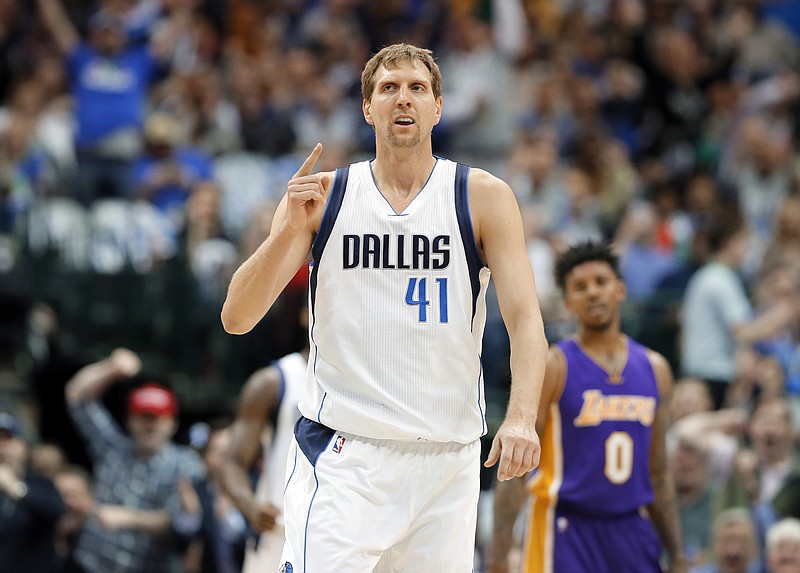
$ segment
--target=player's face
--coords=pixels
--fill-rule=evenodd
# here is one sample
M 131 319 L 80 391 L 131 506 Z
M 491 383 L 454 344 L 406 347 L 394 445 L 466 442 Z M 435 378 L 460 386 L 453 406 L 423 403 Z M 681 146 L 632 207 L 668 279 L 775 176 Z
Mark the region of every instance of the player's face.
M 442 100 L 433 96 L 430 72 L 421 62 L 415 61 L 400 62 L 398 67 L 389 69 L 382 66 L 375 72 L 375 86 L 370 100 L 363 101 L 363 111 L 366 121 L 374 127 L 377 139 L 388 142 L 393 147 L 413 147 L 430 138 L 432 129 L 440 121 Z
M 564 303 L 568 310 L 573 313 L 584 327 L 594 330 L 604 330 L 613 324 L 619 318 L 619 306 L 624 300 L 626 291 L 624 284 L 616 275 L 613 270 L 606 262 L 598 261 L 590 261 L 576 266 L 566 275 Z

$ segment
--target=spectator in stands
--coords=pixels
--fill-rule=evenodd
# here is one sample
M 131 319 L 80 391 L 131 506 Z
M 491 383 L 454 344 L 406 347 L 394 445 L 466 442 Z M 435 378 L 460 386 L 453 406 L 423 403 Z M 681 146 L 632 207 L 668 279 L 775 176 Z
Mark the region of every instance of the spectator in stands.
M 735 73 L 747 81 L 757 80 L 785 70 L 796 70 L 800 64 L 800 45 L 788 29 L 779 22 L 766 17 L 762 8 L 763 2 L 751 0 L 737 3 L 727 11 L 719 25 L 714 29 L 714 40 L 721 52 L 726 55 L 730 54 L 735 60 L 734 65 Z
M 159 58 L 168 63 L 170 68 L 180 73 L 188 73 L 205 68 L 215 63 L 219 55 L 220 44 L 217 32 L 204 12 L 200 9 L 203 2 L 199 0 L 183 0 L 179 2 L 161 2 L 162 6 L 160 17 L 151 25 L 150 44 L 152 52 L 159 54 Z
M 49 76 L 58 72 L 51 69 L 50 60 L 44 59 L 36 63 L 36 67 L 32 77 L 24 79 L 14 85 L 7 104 L 0 109 L 0 130 L 5 130 L 15 116 L 21 116 L 30 121 L 32 126 L 32 137 L 31 146 L 45 155 L 52 164 L 58 176 L 64 177 L 73 175 L 75 165 L 72 118 L 71 108 L 62 93 L 58 92 L 56 87 L 51 85 Z
M 491 160 L 504 159 L 514 143 L 513 91 L 495 88 L 501 85 L 509 85 L 512 80 L 512 54 L 502 54 L 501 44 L 503 34 L 496 34 L 489 23 L 472 14 L 455 16 L 451 18 L 444 37 L 447 49 L 441 52 L 440 60 L 443 76 L 449 79 L 443 86 L 442 96 L 448 103 L 448 112 L 434 131 L 434 142 L 444 134 L 444 145 L 435 145 L 434 150 L 441 146 L 446 152 L 470 156 L 479 155 Z M 510 26 L 502 32 L 510 36 L 516 32 L 516 26 Z
M 212 180 L 212 163 L 210 157 L 198 149 L 182 143 L 181 126 L 173 115 L 162 112 L 156 112 L 147 117 L 144 129 L 144 153 L 135 161 L 133 169 L 133 179 L 136 196 L 145 199 L 154 205 L 171 220 L 176 234 L 185 220 L 185 205 L 195 184 Z
M 644 304 L 656 291 L 657 286 L 663 278 L 676 269 L 677 263 L 676 258 L 672 252 L 661 248 L 658 244 L 658 216 L 654 205 L 646 200 L 629 205 L 621 224 L 616 234 L 616 243 L 620 251 L 620 268 L 625 281 L 629 299 L 634 304 Z
M 744 118 L 737 127 L 737 142 L 730 178 L 737 192 L 745 221 L 752 234 L 746 257 L 742 265 L 746 275 L 751 278 L 757 274 L 766 249 L 774 232 L 775 221 L 784 201 L 791 188 L 791 164 L 793 149 L 791 141 L 791 128 L 772 113 L 764 112 Z
M 19 228 L 24 224 L 24 215 L 28 212 L 36 198 L 41 198 L 53 184 L 53 170 L 46 154 L 38 147 L 34 145 L 34 125 L 30 119 L 22 115 L 15 114 L 10 117 L 6 126 L 0 135 L 0 234 L 19 232 Z
M 795 301 L 777 301 L 768 309 L 754 317 L 751 304 L 737 271 L 744 260 L 749 242 L 749 231 L 737 207 L 734 205 L 717 216 L 708 232 L 708 240 L 713 255 L 692 277 L 687 286 L 683 308 L 681 367 L 683 374 L 703 379 L 710 385 L 716 408 L 721 407 L 730 384 L 737 376 L 736 357 L 737 345 L 748 344 L 771 337 L 795 318 L 800 307 Z
M 706 412 L 713 409 L 713 400 L 707 385 L 701 380 L 693 378 L 679 378 L 674 385 L 670 407 L 670 418 L 672 425 L 685 417 L 689 416 L 698 412 Z
M 672 423 L 666 435 L 671 448 L 677 448 L 680 441 L 686 441 L 700 453 L 706 453 L 710 487 L 717 489 L 729 479 L 733 460 L 738 450 L 740 442 L 746 430 L 748 415 L 744 409 L 730 408 L 713 410 L 713 401 L 707 385 L 702 380 L 691 378 L 682 378 L 675 384 L 670 409 Z
M 298 107 L 292 115 L 292 121 L 293 129 L 297 136 L 297 147 L 301 149 L 312 147 L 318 142 L 322 142 L 331 147 L 337 147 L 349 154 L 357 149 L 357 134 L 362 122 L 360 116 L 353 112 L 353 106 L 342 97 L 341 89 L 329 79 L 325 84 L 313 90 L 311 95 L 306 104 Z
M 181 104 L 177 112 L 183 111 L 190 126 L 189 142 L 208 154 L 215 157 L 241 149 L 241 127 L 239 114 L 235 106 L 225 95 L 221 71 L 215 68 L 208 68 L 185 76 L 180 83 L 181 93 Z
M 770 241 L 765 250 L 763 267 L 768 267 L 781 262 L 787 262 L 800 268 L 800 175 L 793 180 L 792 190 L 784 199 L 779 207 Z
M 59 520 L 56 527 L 55 546 L 59 561 L 59 573 L 82 573 L 82 570 L 75 560 L 75 550 L 79 538 L 85 524 L 93 510 L 94 503 L 90 474 L 82 466 L 67 466 L 56 474 L 54 481 L 55 485 L 63 500 L 66 507 L 66 512 Z
M 506 167 L 510 184 L 521 207 L 530 206 L 534 207 L 540 220 L 540 226 L 545 234 L 549 233 L 568 217 L 568 200 L 563 181 L 563 169 L 558 160 L 558 141 L 556 133 L 551 129 L 542 128 L 538 129 L 524 129 L 510 151 Z
M 205 443 L 200 447 L 206 470 L 206 476 L 192 481 L 182 479 L 179 485 L 182 501 L 183 511 L 173 525 L 181 543 L 188 543 L 187 558 L 191 564 L 186 573 L 240 573 L 244 559 L 246 537 L 248 532 L 245 518 L 222 488 L 222 468 L 231 444 L 231 430 L 226 426 L 209 429 Z
M 8 412 L 0 412 L 0 565 L 4 569 L 9 566 L 15 571 L 30 573 L 50 573 L 56 570 L 57 565 L 54 547 L 54 534 L 57 521 L 65 510 L 64 504 L 51 480 L 28 469 L 28 445 L 22 436 L 19 421 Z
M 142 367 L 140 358 L 128 349 L 118 348 L 107 358 L 88 365 L 77 372 L 66 385 L 65 392 L 72 419 L 87 443 L 94 465 L 94 473 L 96 506 L 79 539 L 75 554 L 76 560 L 86 573 L 160 573 L 172 572 L 179 559 L 171 533 L 172 520 L 180 511 L 181 503 L 177 485 L 181 477 L 192 479 L 203 475 L 201 462 L 193 451 L 169 442 L 177 427 L 177 402 L 173 393 L 161 386 L 149 383 L 129 393 L 127 419 L 130 436 L 124 435 L 100 399 L 111 385 L 137 375 Z
M 711 545 L 711 525 L 715 515 L 714 492 L 710 479 L 710 457 L 709 444 L 700 437 L 682 435 L 675 440 L 676 442 L 670 454 L 670 465 L 674 480 L 679 511 L 685 556 L 690 567 L 708 562 Z
M 186 269 L 194 279 L 195 289 L 201 301 L 223 301 L 229 280 L 239 263 L 239 255 L 235 244 L 226 237 L 222 229 L 220 214 L 220 190 L 217 184 L 212 181 L 204 181 L 196 184 L 191 191 L 191 195 L 187 203 L 185 224 L 181 232 L 179 251 L 185 259 Z
M 611 237 L 619 224 L 629 203 L 636 198 L 638 191 L 638 175 L 623 145 L 590 123 L 590 127 L 581 132 L 575 141 L 574 164 L 585 173 L 589 180 L 589 189 L 597 205 L 597 215 L 604 237 Z M 576 93 L 582 90 L 589 91 L 587 86 L 588 80 L 584 79 L 576 83 Z M 578 97 L 572 93 L 573 98 Z
M 761 573 L 761 568 L 753 523 L 747 508 L 736 507 L 724 511 L 717 516 L 713 523 L 713 563 L 690 570 L 691 573 Z
M 553 228 L 553 239 L 558 249 L 583 241 L 592 240 L 602 240 L 603 236 L 597 199 L 593 194 L 589 175 L 584 170 L 573 167 L 565 172 L 563 178 L 563 186 L 568 199 L 568 208 L 566 217 Z
M 121 14 L 109 8 L 101 8 L 89 19 L 87 40 L 83 41 L 59 0 L 37 0 L 41 20 L 67 62 L 71 92 L 74 100 L 76 129 L 75 142 L 83 200 L 90 202 L 100 196 L 130 197 L 131 188 L 131 165 L 141 149 L 141 134 L 148 89 L 156 74 L 158 63 L 146 46 L 131 45 L 128 40 L 125 20 Z
M 296 141 L 296 134 L 293 127 L 291 114 L 276 103 L 274 95 L 274 87 L 264 78 L 256 72 L 258 63 L 252 59 L 240 57 L 230 61 L 230 86 L 240 118 L 241 138 L 245 150 L 275 157 L 291 153 L 294 149 Z
M 67 459 L 66 454 L 62 448 L 57 444 L 40 442 L 31 446 L 30 451 L 29 466 L 31 470 L 52 480 L 67 466 Z
M 800 460 L 797 455 L 795 435 L 790 406 L 787 400 L 779 398 L 760 400 L 750 418 L 748 432 L 753 448 L 743 448 L 738 452 L 733 465 L 733 472 L 722 494 L 722 503 L 726 506 L 744 506 L 752 509 L 758 533 L 759 545 L 763 547 L 766 531 L 779 519 L 800 514 Z
M 782 520 L 770 528 L 767 534 L 767 559 L 768 573 L 795 573 L 800 570 L 800 520 L 791 516 Z
M 786 393 L 795 408 L 800 407 L 800 311 L 782 332 L 768 340 L 756 345 L 757 352 L 777 362 L 783 377 L 783 383 L 780 391 Z M 764 302 L 783 298 L 795 298 L 800 290 L 800 261 L 782 262 L 774 261 L 769 268 L 765 268 L 762 274 L 763 280 L 758 282 L 764 287 L 763 292 Z

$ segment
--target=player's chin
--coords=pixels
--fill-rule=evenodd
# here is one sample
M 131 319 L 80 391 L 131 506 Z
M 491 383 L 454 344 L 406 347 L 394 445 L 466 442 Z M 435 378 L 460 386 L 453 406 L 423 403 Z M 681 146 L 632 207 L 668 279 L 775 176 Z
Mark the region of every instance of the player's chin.
M 408 131 L 402 132 L 393 132 L 389 138 L 390 144 L 395 147 L 404 147 L 411 148 L 419 145 L 421 138 L 418 131 Z
M 582 321 L 585 328 L 594 331 L 604 331 L 610 328 L 613 323 L 613 320 L 605 314 L 601 315 L 590 315 L 582 317 Z

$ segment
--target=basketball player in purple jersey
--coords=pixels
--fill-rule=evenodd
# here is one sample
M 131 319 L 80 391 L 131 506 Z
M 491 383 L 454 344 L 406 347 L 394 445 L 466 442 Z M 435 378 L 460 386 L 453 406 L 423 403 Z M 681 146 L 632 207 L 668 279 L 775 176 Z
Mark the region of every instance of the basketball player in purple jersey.
M 631 340 L 620 331 L 620 308 L 626 293 L 615 256 L 607 245 L 589 242 L 574 246 L 561 256 L 556 267 L 556 278 L 563 294 L 565 306 L 577 319 L 577 333 L 550 348 L 537 424 L 542 446 L 540 467 L 527 478 L 530 505 L 525 526 L 522 566 L 523 573 L 661 573 L 660 554 L 666 553 L 669 573 L 684 573 L 687 569 L 681 545 L 680 527 L 673 483 L 666 463 L 665 434 L 672 375 L 667 361 L 659 354 Z M 509 573 L 507 559 L 512 543 L 512 529 L 525 496 L 526 480 L 518 479 L 498 482 L 495 496 L 494 543 L 491 573 Z

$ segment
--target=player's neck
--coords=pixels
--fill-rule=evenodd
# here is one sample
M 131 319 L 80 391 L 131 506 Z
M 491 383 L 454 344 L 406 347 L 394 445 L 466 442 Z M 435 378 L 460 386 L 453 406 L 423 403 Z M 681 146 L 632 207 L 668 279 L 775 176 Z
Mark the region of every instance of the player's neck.
M 618 327 L 610 327 L 602 330 L 595 330 L 584 328 L 579 328 L 575 338 L 579 345 L 583 348 L 604 355 L 612 356 L 618 353 L 625 340 L 625 336 Z
M 618 327 L 614 327 L 601 330 L 580 329 L 576 335 L 576 340 L 583 352 L 597 363 L 607 373 L 609 382 L 613 384 L 621 384 L 624 380 L 622 375 L 628 356 L 627 342 L 625 335 L 621 333 Z
M 375 182 L 382 193 L 388 197 L 400 197 L 407 198 L 412 197 L 420 191 L 428 180 L 436 162 L 436 158 L 431 154 L 427 155 L 396 153 L 378 154 L 372 165 L 372 171 Z

